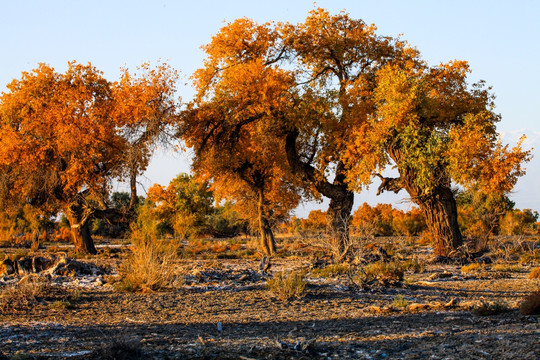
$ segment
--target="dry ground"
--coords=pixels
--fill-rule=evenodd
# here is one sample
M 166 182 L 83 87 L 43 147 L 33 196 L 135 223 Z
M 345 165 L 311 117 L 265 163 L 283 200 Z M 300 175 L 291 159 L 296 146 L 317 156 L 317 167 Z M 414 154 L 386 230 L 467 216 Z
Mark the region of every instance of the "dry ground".
M 526 279 L 531 265 L 521 265 L 511 271 L 494 271 L 492 265 L 486 265 L 476 272 L 464 274 L 460 271 L 461 265 L 427 265 L 422 273 L 406 273 L 404 282 L 390 287 L 373 287 L 367 291 L 357 288 L 347 275 L 321 277 L 307 272 L 308 285 L 304 296 L 297 300 L 282 301 L 266 288 L 266 281 L 275 273 L 284 269 L 307 269 L 312 261 L 309 256 L 294 255 L 274 259 L 269 275 L 261 275 L 258 270 L 259 261 L 250 258 L 217 260 L 187 259 L 179 261 L 176 265 L 184 280 L 167 291 L 143 293 L 118 292 L 112 283 L 113 276 L 57 277 L 48 281 L 46 288 L 50 295 L 27 308 L 5 309 L 0 313 L 0 359 L 66 358 L 71 359 L 153 359 L 215 358 L 220 359 L 535 359 L 540 358 L 540 331 L 539 316 L 522 316 L 517 308 L 525 295 L 540 288 L 539 279 Z M 472 313 L 483 301 L 492 302 L 497 300 L 506 305 L 509 311 L 497 315 L 481 316 Z M 80 260 L 95 263 L 113 273 L 122 261 L 124 252 L 117 258 L 106 255 Z M 2 279 L 3 291 L 19 279 L 12 276 Z

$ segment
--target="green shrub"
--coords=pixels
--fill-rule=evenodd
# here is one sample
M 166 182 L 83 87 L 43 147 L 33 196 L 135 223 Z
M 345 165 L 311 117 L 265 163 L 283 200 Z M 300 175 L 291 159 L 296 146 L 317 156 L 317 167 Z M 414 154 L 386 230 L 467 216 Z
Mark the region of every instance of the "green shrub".
M 404 308 L 408 306 L 409 305 L 409 301 L 408 301 L 401 295 L 397 295 L 394 299 L 392 303 L 393 306 L 397 308 Z
M 323 268 L 318 268 L 314 269 L 311 271 L 311 275 L 315 277 L 330 278 L 337 277 L 335 276 L 346 274 L 350 271 L 350 266 L 347 264 L 342 263 L 338 263 L 336 264 L 332 264 L 327 266 Z
M 304 296 L 307 283 L 305 279 L 305 271 L 291 271 L 287 272 L 283 271 L 282 272 L 276 273 L 273 278 L 268 281 L 267 285 L 270 291 L 272 291 L 279 299 L 284 301 Z

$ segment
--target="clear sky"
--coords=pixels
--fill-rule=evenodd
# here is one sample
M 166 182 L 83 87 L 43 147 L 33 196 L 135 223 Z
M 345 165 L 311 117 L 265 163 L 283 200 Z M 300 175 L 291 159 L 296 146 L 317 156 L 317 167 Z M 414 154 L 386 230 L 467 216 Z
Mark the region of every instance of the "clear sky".
M 471 81 L 485 80 L 497 97 L 497 111 L 503 116 L 498 128 L 505 142 L 514 143 L 522 133 L 528 136 L 527 146 L 540 148 L 540 113 L 536 110 L 540 103 L 540 1 L 528 0 L 503 1 L 499 0 L 408 1 L 360 0 L 350 1 L 328 0 L 315 2 L 308 0 L 239 1 L 179 1 L 165 0 L 129 1 L 99 0 L 31 1 L 0 1 L 0 23 L 2 56 L 0 56 L 0 90 L 5 91 L 5 85 L 25 71 L 33 69 L 40 62 L 45 62 L 63 73 L 68 61 L 90 62 L 105 73 L 106 79 L 116 80 L 122 65 L 132 69 L 146 61 L 155 62 L 161 59 L 182 72 L 183 78 L 179 85 L 179 97 L 188 102 L 192 93 L 189 82 L 189 75 L 201 65 L 204 55 L 200 48 L 226 23 L 240 17 L 249 17 L 259 22 L 276 21 L 302 22 L 314 6 L 320 6 L 334 13 L 345 10 L 353 17 L 377 25 L 379 34 L 393 36 L 402 34 L 402 38 L 418 48 L 426 60 L 432 65 L 456 59 L 469 61 L 472 70 Z M 511 198 L 519 208 L 530 208 L 540 211 L 540 150 L 534 150 L 535 157 L 527 166 L 527 175 L 519 181 Z M 155 182 L 166 184 L 178 173 L 189 170 L 188 156 L 184 154 L 162 154 L 157 154 L 142 182 L 146 188 Z M 376 182 L 371 190 L 356 196 L 356 207 L 365 201 L 373 204 L 384 202 L 407 209 L 406 194 L 375 196 Z M 298 215 L 303 216 L 312 208 L 325 208 L 325 204 L 307 204 L 297 210 Z

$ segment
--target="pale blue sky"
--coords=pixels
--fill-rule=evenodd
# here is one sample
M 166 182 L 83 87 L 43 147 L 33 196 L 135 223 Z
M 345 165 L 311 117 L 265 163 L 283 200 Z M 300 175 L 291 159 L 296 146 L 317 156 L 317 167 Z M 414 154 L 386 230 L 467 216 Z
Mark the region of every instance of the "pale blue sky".
M 2 91 L 11 79 L 20 77 L 20 73 L 34 68 L 40 62 L 48 63 L 60 71 L 65 71 L 67 61 L 90 62 L 103 71 L 108 79 L 116 80 L 121 66 L 133 68 L 145 61 L 165 60 L 185 76 L 179 84 L 179 94 L 186 102 L 192 94 L 187 77 L 202 64 L 203 54 L 200 49 L 225 23 L 240 17 L 249 17 L 259 22 L 274 21 L 301 22 L 314 6 L 312 1 L 164 1 L 75 1 L 30 1 L 20 0 L 0 2 L 0 24 L 2 52 L 0 59 L 0 87 Z M 523 133 L 527 134 L 529 146 L 540 147 L 540 115 L 536 108 L 540 103 L 540 2 L 531 0 L 497 1 L 413 1 L 350 1 L 317 1 L 316 5 L 335 13 L 345 9 L 352 17 L 377 25 L 379 34 L 394 36 L 403 34 L 402 38 L 418 48 L 429 63 L 436 64 L 454 59 L 469 60 L 472 70 L 471 81 L 486 80 L 496 95 L 497 110 L 504 117 L 498 127 L 507 142 L 513 142 Z M 521 179 L 511 197 L 519 207 L 540 210 L 540 188 L 536 183 L 540 178 L 540 156 L 527 165 L 527 175 Z M 155 182 L 166 184 L 177 173 L 188 169 L 186 155 L 158 154 L 142 182 L 147 187 Z M 372 190 L 357 196 L 356 207 L 366 200 L 371 203 L 386 202 L 403 207 L 406 194 L 392 195 L 377 198 Z M 309 209 L 326 206 L 309 204 L 298 210 L 298 215 L 305 215 Z

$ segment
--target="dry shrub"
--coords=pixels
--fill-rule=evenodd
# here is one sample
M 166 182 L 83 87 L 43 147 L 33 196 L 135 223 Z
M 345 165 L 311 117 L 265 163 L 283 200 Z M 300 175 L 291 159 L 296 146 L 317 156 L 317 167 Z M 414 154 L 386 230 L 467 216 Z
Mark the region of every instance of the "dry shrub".
M 163 289 L 171 286 L 174 278 L 173 264 L 174 260 L 178 258 L 179 244 L 160 238 L 157 226 L 157 221 L 143 211 L 139 216 L 137 223 L 132 227 L 132 253 L 121 268 L 122 280 L 116 286 L 117 290 L 130 291 L 151 291 Z
M 348 264 L 344 263 L 338 263 L 336 264 L 332 264 L 327 266 L 323 268 L 317 268 L 312 270 L 311 273 L 312 276 L 320 277 L 325 278 L 332 278 L 341 275 L 346 274 L 350 271 L 350 267 Z
M 408 260 L 403 263 L 403 269 L 410 272 L 415 273 L 422 273 L 424 272 L 426 268 L 426 264 L 415 259 L 410 259 L 412 260 Z
M 403 280 L 404 276 L 404 265 L 398 262 L 392 262 L 386 263 L 381 261 L 379 262 L 371 263 L 359 269 L 359 270 L 355 276 L 351 277 L 352 282 L 363 289 L 368 289 L 372 286 L 391 286 L 397 284 Z
M 163 241 L 151 240 L 153 241 L 139 241 L 132 246 L 132 253 L 121 268 L 122 279 L 117 286 L 117 290 L 130 291 L 135 291 L 139 290 L 146 291 L 152 291 L 166 288 L 171 285 L 174 278 L 174 273 L 172 267 L 174 259 L 177 257 L 176 250 L 173 246 Z
M 145 358 L 143 355 L 141 342 L 138 339 L 129 337 L 114 337 L 114 338 L 89 354 L 93 359 L 114 360 L 126 360 L 141 359 Z
M 540 267 L 534 267 L 530 272 L 528 276 L 529 279 L 539 279 L 540 277 Z
M 498 299 L 493 302 L 488 302 L 484 300 L 478 306 L 473 309 L 473 314 L 480 316 L 486 316 L 495 315 L 508 312 L 510 311 L 509 304 L 502 300 Z
M 242 244 L 236 243 L 234 243 L 229 245 L 229 250 L 232 251 L 237 251 L 241 249 L 242 248 Z
M 47 292 L 47 288 L 46 284 L 40 281 L 26 281 L 8 286 L 0 293 L 0 311 L 5 312 L 27 310 L 32 308 L 39 303 L 40 298 L 45 296 Z
M 228 245 L 226 242 L 218 241 L 213 244 L 212 243 L 211 249 L 213 252 L 218 253 L 224 252 L 228 250 Z
M 526 315 L 540 315 L 540 290 L 532 293 L 526 297 L 525 297 L 524 301 L 520 304 L 520 310 L 521 314 Z
M 521 267 L 519 265 L 507 264 L 495 264 L 492 266 L 492 270 L 498 272 L 517 272 L 521 271 Z
M 482 268 L 480 264 L 476 263 L 470 263 L 472 264 L 465 265 L 461 267 L 461 273 L 465 274 L 470 273 L 475 273 L 479 272 Z
M 272 291 L 277 298 L 283 301 L 302 297 L 305 293 L 307 283 L 305 279 L 305 271 L 281 271 L 283 272 L 276 273 L 273 278 L 269 280 L 267 284 L 268 288 Z
M 393 307 L 398 308 L 405 308 L 409 305 L 409 301 L 405 299 L 402 295 L 397 295 L 393 300 L 392 305 Z

